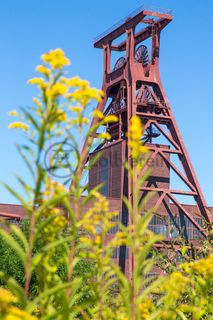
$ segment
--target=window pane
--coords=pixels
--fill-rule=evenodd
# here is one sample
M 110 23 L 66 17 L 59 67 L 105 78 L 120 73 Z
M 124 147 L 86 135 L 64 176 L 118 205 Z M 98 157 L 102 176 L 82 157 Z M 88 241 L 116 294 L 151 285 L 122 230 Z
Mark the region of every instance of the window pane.
M 99 162 L 100 168 L 100 183 L 104 183 L 104 184 L 100 191 L 104 196 L 109 196 L 109 159 L 107 158 L 101 158 Z

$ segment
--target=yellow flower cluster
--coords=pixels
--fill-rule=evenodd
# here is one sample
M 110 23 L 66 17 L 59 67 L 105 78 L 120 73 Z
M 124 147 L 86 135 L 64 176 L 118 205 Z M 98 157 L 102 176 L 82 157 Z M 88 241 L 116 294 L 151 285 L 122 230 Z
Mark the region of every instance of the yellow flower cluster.
M 54 84 L 49 88 L 46 90 L 46 93 L 47 97 L 52 98 L 53 98 L 64 95 L 67 91 L 68 90 L 67 86 L 61 83 L 57 83 L 55 84 Z
M 42 60 L 46 63 L 50 64 L 50 66 L 54 69 L 60 69 L 70 64 L 70 60 L 66 57 L 63 50 L 59 48 L 58 49 L 52 50 L 47 53 L 43 54 L 41 57 Z
M 43 194 L 44 196 L 48 198 L 53 196 L 54 194 L 58 195 L 62 193 L 67 193 L 68 191 L 63 185 L 58 182 L 53 180 L 49 178 L 48 177 L 45 186 L 45 190 Z
M 47 225 L 44 229 L 44 232 L 47 240 L 48 239 L 53 240 L 53 237 L 59 233 L 67 224 L 67 220 L 64 215 L 59 215 L 55 217 L 52 222 Z M 53 209 L 52 208 L 52 215 L 55 212 L 57 212 Z M 51 211 L 51 210 L 47 210 L 50 211 Z
M 87 87 L 77 89 L 71 93 L 68 93 L 66 97 L 72 100 L 77 101 L 83 106 L 87 106 L 91 99 L 98 101 L 99 103 L 102 99 L 103 94 L 102 91 L 95 88 L 90 88 L 89 86 Z
M 143 146 L 141 141 L 143 134 L 143 130 L 141 121 L 139 117 L 135 116 L 133 116 L 130 121 L 130 127 L 127 134 L 128 139 L 128 143 L 131 149 L 131 155 L 134 160 L 138 161 L 140 158 L 141 153 L 145 153 L 148 151 L 147 147 Z
M 7 304 L 16 302 L 17 300 L 12 294 L 11 292 L 3 288 L 0 288 L 0 300 L 1 308 L 3 304 L 6 304 L 7 306 Z
M 176 271 L 172 273 L 171 273 L 168 278 L 165 278 L 165 280 L 160 289 L 161 293 L 166 293 L 166 298 L 175 302 L 176 301 L 182 296 L 187 289 L 187 287 L 191 284 L 191 280 L 183 275 L 181 272 L 177 271 Z
M 0 315 L 2 320 L 37 320 L 37 317 L 29 315 L 26 311 L 21 310 L 13 305 L 13 303 L 17 302 L 17 298 L 13 296 L 11 292 L 3 288 L 0 288 Z
M 87 124 L 89 123 L 89 119 L 85 117 L 81 116 L 79 117 L 78 117 L 75 119 L 71 119 L 70 122 L 74 127 L 75 125 L 79 127 L 80 128 L 81 128 L 83 124 Z
M 70 105 L 69 110 L 74 112 L 78 114 L 82 112 L 83 110 L 82 106 L 71 106 Z
M 114 238 L 112 242 L 113 245 L 116 246 L 122 246 L 127 244 L 127 235 L 123 232 L 120 231 L 116 233 Z
M 150 317 L 152 310 L 154 306 L 153 307 L 153 302 L 149 299 L 148 299 L 144 302 L 143 302 L 139 305 L 140 315 L 140 320 L 146 320 L 150 319 Z
M 182 265 L 183 270 L 189 274 L 195 273 L 201 275 L 202 277 L 203 278 L 208 279 L 213 278 L 213 254 L 210 254 L 208 257 L 194 262 L 186 263 Z
M 8 115 L 13 116 L 17 116 L 18 114 L 16 110 L 10 110 L 12 111 L 8 112 Z
M 89 87 L 89 82 L 87 80 L 83 80 L 78 77 L 68 78 L 64 78 L 66 77 L 60 79 L 65 82 L 69 87 L 77 87 L 85 89 Z
M 46 76 L 49 76 L 51 72 L 51 70 L 45 66 L 43 65 L 39 65 L 36 67 L 36 71 Z
M 34 103 L 39 107 L 43 106 L 42 105 L 41 102 L 38 98 L 34 97 L 33 100 Z
M 110 141 L 111 139 L 111 135 L 107 132 L 103 133 L 98 134 L 98 138 L 101 139 L 107 140 Z
M 87 211 L 83 217 L 78 223 L 80 228 L 90 234 L 80 237 L 80 241 L 90 247 L 91 247 L 92 251 L 88 251 L 88 253 L 92 259 L 94 253 L 94 256 L 96 258 L 94 250 L 98 250 L 98 255 L 103 253 L 101 249 L 102 246 L 105 242 L 105 236 L 111 228 L 115 227 L 118 223 L 116 217 L 118 216 L 119 212 L 109 212 L 109 204 L 105 197 L 98 192 L 92 190 L 91 194 L 95 197 L 94 198 L 93 206 Z M 110 248 L 114 247 L 114 243 L 113 245 Z
M 26 124 L 22 122 L 14 122 L 10 124 L 9 124 L 8 128 L 11 129 L 20 129 L 24 131 L 28 131 L 29 130 L 29 126 Z
M 103 120 L 104 116 L 102 112 L 99 110 L 97 109 L 92 112 L 92 116 L 101 120 L 102 118 Z
M 115 124 L 118 120 L 118 117 L 115 115 L 109 115 L 105 117 L 104 116 L 103 122 L 106 123 L 111 123 L 115 122 Z
M 33 78 L 28 80 L 28 84 L 36 85 L 40 88 L 42 89 L 46 89 L 48 85 L 49 84 L 45 82 L 43 78 L 35 77 Z
M 68 120 L 67 117 L 67 116 L 66 112 L 65 112 L 61 110 L 57 109 L 54 115 L 56 117 L 57 121 L 62 122 L 62 121 L 65 122 Z
M 78 88 L 71 92 L 67 93 L 66 96 L 67 98 L 72 100 L 77 101 L 81 104 L 79 105 L 85 106 L 93 99 L 97 101 L 101 101 L 103 96 L 103 91 L 99 90 L 95 88 L 91 88 L 88 81 L 84 80 L 83 80 L 78 77 L 69 78 L 61 77 L 60 81 L 66 85 L 71 88 Z

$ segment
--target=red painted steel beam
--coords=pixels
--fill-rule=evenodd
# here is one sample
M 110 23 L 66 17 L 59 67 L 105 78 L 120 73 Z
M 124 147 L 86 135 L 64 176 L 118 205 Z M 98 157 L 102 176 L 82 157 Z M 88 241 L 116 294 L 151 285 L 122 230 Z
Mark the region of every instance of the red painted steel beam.
M 112 41 L 120 36 L 125 33 L 127 29 L 131 29 L 132 28 L 144 18 L 145 16 L 143 12 L 143 11 L 141 12 L 132 18 L 129 19 L 121 25 L 116 28 L 110 32 L 105 36 L 99 40 L 94 43 L 94 47 L 97 48 L 102 48 L 104 44 L 112 42 Z
M 136 45 L 141 42 L 144 41 L 150 37 L 152 32 L 152 27 L 151 25 L 147 27 L 139 32 L 135 35 L 135 45 Z M 158 26 L 158 30 L 160 31 L 173 19 L 162 18 L 162 19 L 154 23 Z M 119 45 L 112 45 L 111 48 L 114 51 L 124 51 L 126 48 L 126 41 L 122 41 Z
M 181 151 L 173 149 L 168 149 L 160 147 L 152 146 L 148 146 L 148 149 L 151 151 L 158 151 L 156 152 L 161 151 L 164 153 L 176 154 L 180 154 L 181 152 Z
M 140 116 L 144 118 L 150 118 L 162 120 L 167 120 L 168 123 L 168 120 L 171 120 L 171 117 L 169 116 L 162 116 L 155 114 L 141 112 L 137 111 L 136 113 L 139 117 Z
M 179 152 L 180 150 L 180 149 L 178 145 L 174 140 L 172 137 L 173 136 L 168 135 L 165 131 L 156 121 L 152 121 L 152 122 L 161 132 L 170 142 Z
M 153 211 L 156 212 L 163 201 L 166 195 L 166 193 L 167 192 L 163 191 L 157 202 L 154 207 Z
M 164 192 L 168 193 L 170 192 L 171 194 L 175 194 L 195 196 L 198 194 L 195 192 L 190 191 L 178 190 L 167 189 L 157 188 L 147 187 L 143 187 L 139 190 L 143 191 L 158 192 L 158 193 L 160 192 Z
M 166 157 L 165 156 L 163 153 L 164 152 L 159 151 L 159 153 L 161 156 L 169 165 L 176 173 L 185 183 L 194 193 L 195 191 L 194 185 L 181 173 L 181 171 Z M 196 194 L 197 196 L 197 191 Z
M 167 194 L 168 196 L 172 201 L 185 215 L 192 223 L 201 233 L 205 238 L 207 235 L 206 231 L 200 226 L 192 216 L 180 203 L 172 194 L 169 193 Z

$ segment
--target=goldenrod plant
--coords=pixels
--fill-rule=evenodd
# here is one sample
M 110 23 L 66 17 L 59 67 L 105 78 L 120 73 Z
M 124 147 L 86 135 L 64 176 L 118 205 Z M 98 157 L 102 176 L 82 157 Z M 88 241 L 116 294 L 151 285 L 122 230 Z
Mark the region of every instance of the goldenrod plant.
M 91 111 L 91 102 L 100 102 L 103 97 L 103 92 L 91 87 L 88 82 L 77 77 L 71 78 L 67 77 L 66 67 L 71 63 L 60 48 L 41 55 L 42 63 L 35 69 L 41 76 L 29 79 L 29 84 L 36 85 L 39 90 L 38 96 L 33 98 L 33 106 L 11 111 L 10 115 L 18 119 L 8 127 L 22 130 L 26 138 L 26 144 L 18 145 L 18 149 L 32 178 L 29 184 L 21 176 L 16 177 L 25 194 L 16 191 L 10 186 L 4 185 L 22 205 L 26 213 L 26 218 L 29 224 L 28 232 L 24 232 L 22 227 L 2 221 L 5 227 L 0 230 L 1 240 L 9 246 L 23 268 L 23 281 L 18 280 L 0 265 L 0 319 L 7 320 L 31 319 L 54 320 L 90 319 L 105 320 L 180 319 L 213 319 L 212 305 L 213 255 L 209 254 L 205 259 L 180 265 L 169 275 L 155 277 L 151 275 L 155 260 L 151 254 L 156 243 L 162 240 L 161 235 L 156 235 L 147 228 L 153 212 L 144 212 L 143 207 L 144 203 L 139 203 L 139 191 L 146 177 L 141 177 L 140 173 L 144 164 L 141 155 L 149 151 L 140 143 L 143 130 L 140 119 L 134 116 L 128 129 L 128 141 L 131 151 L 129 162 L 125 164 L 131 183 L 135 185 L 131 200 L 123 199 L 130 217 L 128 226 L 121 225 L 119 212 L 110 212 L 108 200 L 100 193 L 101 185 L 90 191 L 83 177 L 97 158 L 84 166 L 84 157 L 93 144 L 93 133 L 102 125 L 117 121 L 117 117 L 113 115 L 106 116 L 98 110 Z M 128 278 L 112 260 L 113 251 L 121 246 L 126 246 L 128 254 L 127 263 L 131 264 L 132 272 Z M 65 161 L 58 161 L 58 156 L 62 153 L 62 160 L 67 160 L 63 153 L 67 145 L 72 146 L 68 151 L 71 155 L 70 168 Z M 61 181 L 54 174 L 62 169 L 69 173 L 69 179 Z M 110 140 L 110 133 L 101 133 L 97 139 Z M 114 226 L 118 231 L 108 239 L 107 235 Z M 96 123 L 89 129 L 90 117 L 96 117 Z M 48 149 L 48 167 L 44 160 Z M 36 277 L 36 289 L 31 289 Z M 82 154 L 83 140 L 86 145 Z M 71 188 L 66 186 L 72 179 Z

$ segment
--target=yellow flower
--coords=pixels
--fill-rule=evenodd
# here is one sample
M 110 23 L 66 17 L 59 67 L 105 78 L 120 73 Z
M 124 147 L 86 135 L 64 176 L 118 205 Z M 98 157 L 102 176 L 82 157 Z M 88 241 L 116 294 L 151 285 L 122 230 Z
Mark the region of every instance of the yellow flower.
M 148 150 L 148 148 L 142 145 L 141 139 L 143 135 L 143 130 L 141 121 L 139 117 L 135 116 L 133 116 L 130 121 L 130 127 L 127 134 L 128 139 L 128 143 L 131 149 L 131 154 L 133 159 L 137 161 L 139 160 L 141 153 L 146 153 Z
M 89 119 L 85 117 L 79 117 L 75 119 L 71 119 L 70 123 L 73 125 L 78 125 L 76 126 L 80 125 L 80 126 L 84 124 L 88 124 L 89 123 Z
M 60 82 L 65 84 L 68 85 L 68 83 L 69 79 L 63 76 L 61 77 L 60 78 Z
M 45 195 L 49 195 L 53 196 L 55 194 L 67 193 L 68 190 L 64 187 L 65 186 L 56 181 L 52 180 L 49 177 L 46 182 Z
M 52 98 L 54 98 L 58 96 L 64 95 L 67 91 L 67 86 L 61 83 L 57 83 L 53 85 L 52 86 L 49 90 L 48 88 L 46 92 L 47 97 Z
M 102 139 L 109 140 L 111 139 L 111 135 L 107 132 L 103 133 L 98 134 L 98 138 Z
M 13 116 L 17 116 L 18 114 L 16 110 L 10 110 L 12 111 L 8 112 L 8 115 Z
M 46 66 L 42 65 L 38 65 L 36 68 L 36 71 L 45 75 L 45 76 L 49 76 L 51 72 L 50 69 L 49 70 Z
M 29 315 L 26 311 L 21 310 L 16 307 L 10 307 L 9 312 L 9 314 L 3 319 L 6 320 L 37 320 L 38 318 L 34 316 Z
M 72 87 L 76 87 L 89 88 L 89 82 L 87 80 L 83 80 L 78 77 L 74 77 L 66 80 L 68 81 L 66 82 L 68 86 Z
M 140 152 L 143 153 L 147 153 L 148 152 L 148 148 L 145 146 L 140 146 Z
M 100 90 L 95 89 L 97 88 L 84 87 L 86 88 L 81 88 L 76 90 L 73 92 L 66 95 L 67 98 L 72 100 L 77 101 L 83 106 L 87 106 L 90 101 L 91 100 L 95 100 L 99 102 L 101 101 L 103 96 L 103 92 Z
M 98 245 L 102 244 L 101 243 L 101 236 L 99 235 L 98 234 L 95 238 L 95 243 Z
M 136 116 L 134 116 L 131 118 L 130 125 L 130 135 L 132 140 L 140 140 L 142 136 L 142 126 L 140 118 Z
M 88 94 L 90 97 L 90 99 L 93 99 L 98 101 L 99 102 L 101 101 L 104 95 L 103 91 L 101 90 L 99 90 L 95 88 L 90 88 Z
M 86 237 L 80 237 L 79 240 L 82 241 L 80 242 L 88 245 L 92 245 L 92 240 L 90 238 Z
M 11 292 L 3 288 L 0 288 L 0 306 L 3 303 L 10 304 L 8 303 L 13 303 L 17 301 L 17 298 L 13 296 Z
M 1 315 L 4 314 L 3 320 L 39 320 L 35 317 L 30 315 L 25 311 L 18 308 L 12 305 L 13 303 L 17 302 L 17 298 L 9 291 L 3 288 L 0 288 L 0 311 Z
M 103 114 L 100 110 L 97 109 L 93 111 L 92 114 L 93 116 L 99 119 L 103 119 L 104 115 Z
M 22 122 L 14 122 L 10 124 L 9 124 L 8 128 L 11 129 L 15 129 L 13 128 L 18 129 L 22 129 L 24 131 L 28 131 L 29 127 L 28 125 Z
M 117 122 L 118 121 L 118 117 L 114 115 L 109 115 L 104 118 L 104 123 L 108 123 Z
M 40 106 L 42 105 L 39 99 L 35 97 L 34 96 L 33 101 L 38 107 L 42 107 Z
M 160 288 L 160 292 L 165 293 L 166 293 L 167 297 L 168 297 L 174 300 L 174 301 L 179 299 L 186 291 L 188 286 L 192 283 L 192 279 L 185 277 L 182 273 L 178 271 L 174 271 L 174 272 L 170 274 L 167 278 L 165 278 L 163 283 L 162 283 Z
M 64 111 L 58 110 L 56 110 L 55 115 L 57 119 L 57 121 L 63 122 L 61 121 L 67 121 L 67 115 Z
M 70 110 L 76 113 L 80 113 L 83 109 L 82 106 L 70 106 L 69 109 Z
M 52 50 L 47 53 L 43 54 L 41 57 L 42 60 L 46 63 L 50 64 L 50 66 L 54 69 L 60 69 L 64 67 L 65 66 L 70 64 L 70 60 L 66 57 L 62 49 L 58 48 L 59 49 Z
M 43 78 L 36 77 L 28 80 L 28 84 L 34 84 L 41 88 L 45 88 L 49 85 L 46 83 L 45 83 Z
M 194 262 L 188 263 L 183 264 L 181 267 L 188 273 L 195 273 L 200 275 L 204 278 L 209 279 L 212 277 L 213 277 L 213 254 L 210 254 L 209 256 L 205 258 Z
M 139 306 L 140 312 L 141 312 L 140 317 L 141 320 L 146 320 L 150 319 L 150 316 L 153 308 L 153 304 L 151 300 L 149 299 L 147 299 L 146 302 L 142 302 Z
M 64 228 L 65 227 L 67 223 L 67 219 L 63 216 L 59 216 L 54 219 L 54 224 L 58 226 L 56 227 Z

